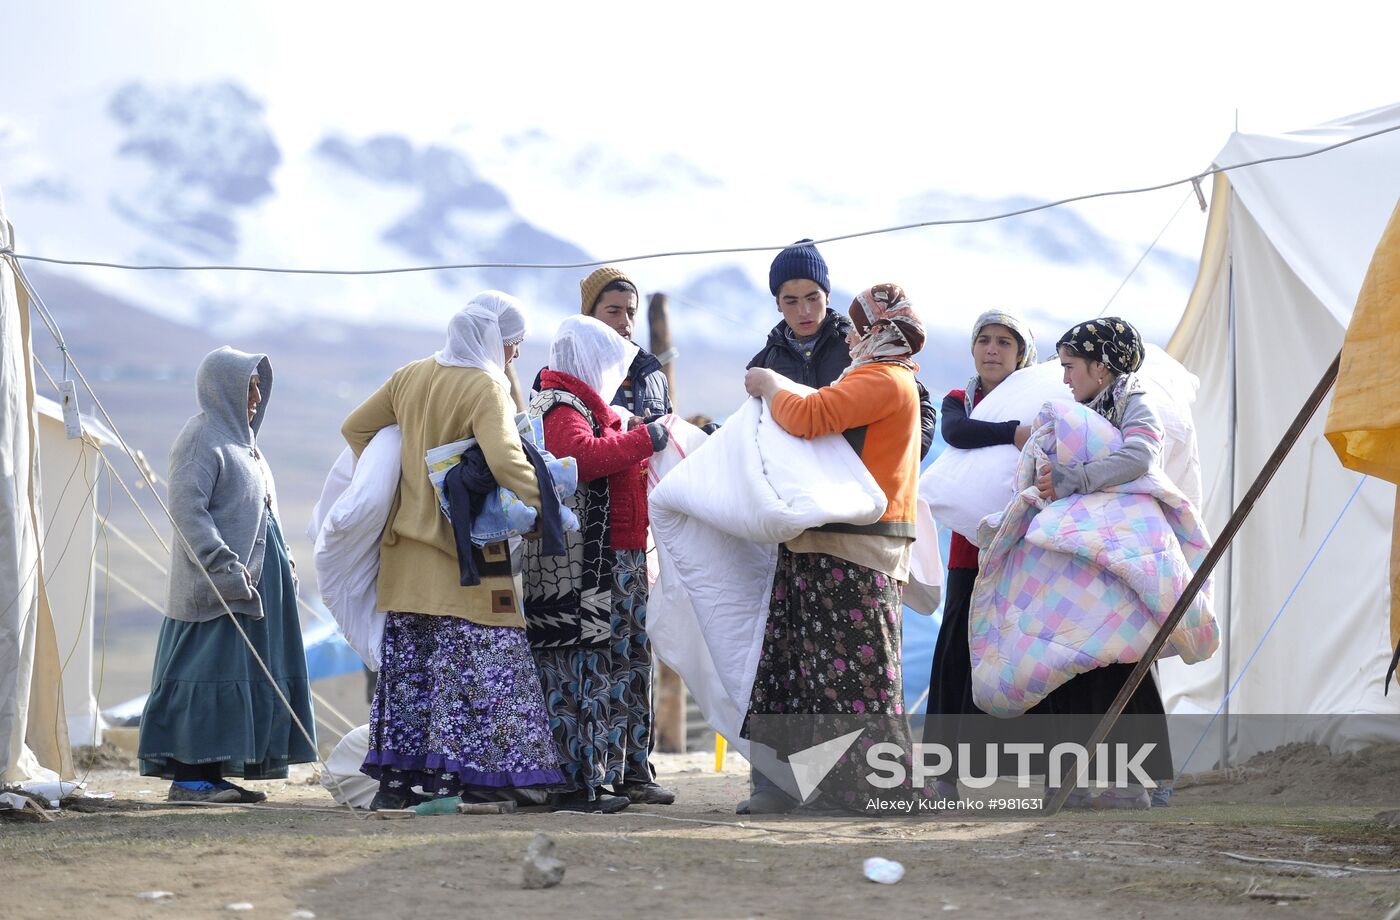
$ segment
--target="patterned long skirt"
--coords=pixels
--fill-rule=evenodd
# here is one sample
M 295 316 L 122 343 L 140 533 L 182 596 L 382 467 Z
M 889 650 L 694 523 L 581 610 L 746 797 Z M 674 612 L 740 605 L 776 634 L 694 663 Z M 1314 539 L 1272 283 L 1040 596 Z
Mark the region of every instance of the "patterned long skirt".
M 745 735 L 755 716 L 879 716 L 879 732 L 867 731 L 823 786 L 838 788 L 833 797 L 848 804 L 857 800 L 851 784 L 855 775 L 865 772 L 863 753 L 874 742 L 887 739 L 908 746 L 908 733 L 904 718 L 901 664 L 902 584 L 882 573 L 827 554 L 794 553 L 782 545 L 779 554 L 761 655 L 747 713 Z M 795 728 L 779 727 L 775 735 L 768 727 L 759 727 L 755 740 L 777 749 L 780 755 L 831 739 L 827 733 L 850 731 L 853 720 L 831 720 L 831 728 L 818 718 Z
M 652 781 L 653 776 L 648 761 L 652 729 L 651 686 L 651 649 L 645 630 L 647 587 L 644 551 L 615 551 L 610 643 L 603 647 L 538 648 L 533 650 L 555 743 L 569 789 L 584 792 L 594 801 L 605 787 L 623 783 Z
M 396 786 L 421 786 L 428 794 L 441 795 L 494 791 L 515 787 L 557 787 L 565 778 L 559 769 L 538 680 L 523 629 L 483 626 L 455 617 L 393 612 L 386 619 L 379 679 L 371 708 L 369 751 L 361 772 Z

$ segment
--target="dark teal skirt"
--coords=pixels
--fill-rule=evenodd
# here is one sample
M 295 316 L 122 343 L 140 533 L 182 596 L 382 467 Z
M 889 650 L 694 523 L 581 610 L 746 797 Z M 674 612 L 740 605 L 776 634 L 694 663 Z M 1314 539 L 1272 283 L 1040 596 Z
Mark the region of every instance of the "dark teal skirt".
M 301 733 L 227 613 L 210 622 L 196 623 L 165 619 L 158 639 L 150 693 L 140 724 L 139 756 L 142 775 L 173 778 L 174 762 L 220 765 L 223 774 L 255 780 L 286 778 L 289 764 L 317 761 L 316 749 Z M 306 730 L 315 736 L 309 683 L 289 557 L 278 523 L 269 515 L 264 562 L 258 587 L 265 617 L 257 620 L 235 615 Z

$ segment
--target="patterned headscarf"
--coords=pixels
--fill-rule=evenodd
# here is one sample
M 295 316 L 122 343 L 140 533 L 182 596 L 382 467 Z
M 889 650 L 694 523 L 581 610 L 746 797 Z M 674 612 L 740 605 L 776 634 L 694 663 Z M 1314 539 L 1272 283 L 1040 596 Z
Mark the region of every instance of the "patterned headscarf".
M 1134 326 L 1124 319 L 1117 317 L 1103 317 L 1077 324 L 1062 336 L 1056 344 L 1056 349 L 1067 348 L 1071 353 L 1089 360 L 1100 361 L 1117 375 L 1134 374 L 1141 366 L 1144 359 L 1143 340 Z
M 1087 402 L 1088 406 L 1102 415 L 1116 426 L 1120 425 L 1125 401 L 1128 396 L 1144 392 L 1135 374 L 1143 364 L 1145 354 L 1142 337 L 1133 325 L 1121 317 L 1102 317 L 1075 325 L 1058 340 L 1056 350 L 1064 348 L 1073 355 L 1102 363 L 1115 375 L 1115 380 Z
M 1015 371 L 1034 365 L 1038 357 L 1034 338 L 1030 328 L 1023 320 L 1011 314 L 997 310 L 989 310 L 979 316 L 974 325 L 971 338 L 973 348 L 982 331 L 987 325 L 999 324 L 1009 328 L 1021 345 Z M 977 392 L 981 389 L 980 376 L 974 374 L 970 379 L 965 389 L 964 403 L 968 414 L 972 412 Z
M 849 312 L 857 340 L 851 343 L 850 354 L 853 362 L 841 376 L 858 367 L 874 362 L 897 363 L 917 370 L 917 365 L 911 357 L 924 346 L 926 335 L 922 321 L 900 286 L 890 283 L 882 283 L 866 289 L 853 300 Z

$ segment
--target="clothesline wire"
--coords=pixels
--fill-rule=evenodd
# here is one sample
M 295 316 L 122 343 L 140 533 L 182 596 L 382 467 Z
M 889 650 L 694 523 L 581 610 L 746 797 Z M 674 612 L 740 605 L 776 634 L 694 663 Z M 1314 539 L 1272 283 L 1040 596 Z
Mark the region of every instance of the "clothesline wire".
M 43 263 L 137 271 L 234 271 L 279 274 L 361 276 L 494 268 L 544 270 L 569 270 L 685 256 L 726 255 L 782 250 L 793 244 L 780 244 L 665 251 L 586 261 L 547 263 L 521 262 L 484 262 L 422 265 L 375 269 L 313 269 L 225 264 L 191 265 L 136 264 L 89 260 L 61 259 L 17 252 L 12 248 L 0 248 L 0 255 L 10 255 L 16 259 Z M 1146 186 L 1089 193 L 980 217 L 936 219 L 835 235 L 817 239 L 806 245 L 814 246 L 928 227 L 966 225 L 994 222 L 1086 201 L 1143 194 L 1187 184 L 1195 186 L 1207 177 L 1268 164 L 1309 158 L 1400 130 L 1400 125 L 1394 125 L 1308 151 L 1264 157 L 1224 166 L 1214 165 L 1205 171 L 1182 178 Z
M 66 360 L 125 454 L 133 463 L 150 488 L 165 517 L 169 520 L 178 543 L 191 559 L 198 560 L 198 555 L 174 519 L 168 507 L 155 489 L 154 483 L 138 461 L 135 454 L 78 363 L 67 354 L 66 345 L 61 344 Z M 200 565 L 196 565 L 232 624 L 296 727 L 311 748 L 318 763 L 329 776 L 329 768 L 321 757 L 313 735 L 304 724 L 232 610 L 219 592 L 210 574 Z M 17 278 L 28 295 L 34 308 L 57 342 L 63 343 L 63 339 L 51 314 L 16 258 L 12 254 L 11 262 Z M 348 810 L 357 817 L 361 817 L 349 803 L 338 778 L 332 775 L 332 779 L 345 802 Z
M 1210 720 L 1183 763 L 1180 772 L 1185 773 L 1188 765 L 1197 752 L 1258 654 L 1301 586 L 1369 477 L 1363 475 L 1342 508 L 1271 621 L 1212 715 Z M 1230 628 L 1227 621 L 1225 628 Z

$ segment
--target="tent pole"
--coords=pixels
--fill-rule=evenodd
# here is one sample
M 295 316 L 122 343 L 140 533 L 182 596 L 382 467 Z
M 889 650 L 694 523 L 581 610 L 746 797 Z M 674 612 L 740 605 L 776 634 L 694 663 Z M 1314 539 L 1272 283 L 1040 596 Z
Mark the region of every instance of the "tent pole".
M 1236 503 L 1236 464 L 1238 431 L 1237 400 L 1238 394 L 1236 305 L 1233 272 L 1233 258 L 1228 269 L 1228 330 L 1227 345 L 1230 388 L 1228 410 L 1229 439 L 1228 474 L 1229 507 L 1233 509 Z M 1222 644 L 1222 692 L 1221 746 L 1218 766 L 1222 769 L 1228 768 L 1230 763 L 1230 706 L 1228 696 L 1231 679 L 1231 653 L 1232 647 L 1234 580 L 1235 569 L 1232 551 L 1225 566 L 1225 590 L 1221 628 Z
M 1173 608 L 1087 742 L 1087 757 L 1078 759 L 1075 781 L 1061 784 L 1042 814 L 1051 815 L 1057 814 L 1071 793 L 1088 774 L 1098 747 L 1105 739 L 1146 676 L 1169 637 L 1183 618 L 1261 496 L 1333 386 L 1339 371 L 1341 355 L 1339 351 L 1245 495 Z

